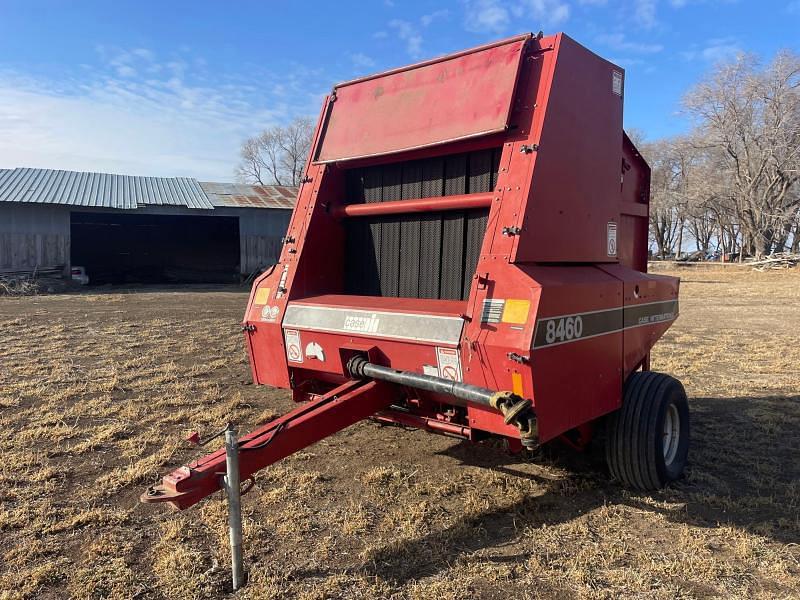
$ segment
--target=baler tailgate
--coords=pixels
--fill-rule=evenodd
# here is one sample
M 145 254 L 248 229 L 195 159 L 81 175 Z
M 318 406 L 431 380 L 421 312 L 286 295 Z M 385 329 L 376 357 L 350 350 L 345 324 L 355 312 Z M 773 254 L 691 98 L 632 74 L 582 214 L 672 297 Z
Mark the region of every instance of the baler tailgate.
M 314 158 L 316 162 L 331 162 L 389 154 L 504 131 L 508 124 L 525 43 L 531 36 L 527 34 L 477 49 L 337 86 L 329 104 L 321 146 Z

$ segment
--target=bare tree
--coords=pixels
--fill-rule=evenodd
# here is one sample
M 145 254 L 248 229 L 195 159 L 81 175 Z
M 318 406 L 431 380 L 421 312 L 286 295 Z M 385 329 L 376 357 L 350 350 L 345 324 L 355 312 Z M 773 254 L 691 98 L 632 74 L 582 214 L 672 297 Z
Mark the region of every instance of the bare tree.
M 310 118 L 302 117 L 296 119 L 286 126 L 274 126 L 243 142 L 240 152 L 241 161 L 237 169 L 237 178 L 245 182 L 263 185 L 275 185 L 298 186 L 302 178 L 304 167 L 310 151 L 313 133 L 313 122 Z
M 717 171 L 715 177 L 729 181 L 729 192 L 725 198 L 741 231 L 743 248 L 757 256 L 769 253 L 786 245 L 792 227 L 796 222 L 800 197 L 793 191 L 800 177 L 800 56 L 784 50 L 763 70 L 754 57 L 742 55 L 730 63 L 717 66 L 708 80 L 697 84 L 683 100 L 687 110 L 695 119 L 697 127 L 695 137 L 715 160 Z
M 681 251 L 682 234 L 686 217 L 685 170 L 685 158 L 680 150 L 679 145 L 670 140 L 662 140 L 654 143 L 641 143 L 640 150 L 650 165 L 651 169 L 650 234 L 656 245 L 658 254 L 662 258 Z

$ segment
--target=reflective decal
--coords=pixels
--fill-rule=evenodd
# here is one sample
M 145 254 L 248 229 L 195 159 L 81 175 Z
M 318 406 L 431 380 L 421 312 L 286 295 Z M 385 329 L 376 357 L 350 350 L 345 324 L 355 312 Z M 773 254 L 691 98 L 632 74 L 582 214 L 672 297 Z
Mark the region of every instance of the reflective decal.
M 509 299 L 505 301 L 505 305 L 502 314 L 501 321 L 505 323 L 522 324 L 527 323 L 530 306 L 530 301 L 521 299 Z
M 521 373 L 514 371 L 512 373 L 512 389 L 513 393 L 519 396 L 524 396 L 523 389 L 523 379 Z
M 255 295 L 254 302 L 255 305 L 262 305 L 267 304 L 269 298 L 270 290 L 269 286 L 264 288 L 258 288 Z

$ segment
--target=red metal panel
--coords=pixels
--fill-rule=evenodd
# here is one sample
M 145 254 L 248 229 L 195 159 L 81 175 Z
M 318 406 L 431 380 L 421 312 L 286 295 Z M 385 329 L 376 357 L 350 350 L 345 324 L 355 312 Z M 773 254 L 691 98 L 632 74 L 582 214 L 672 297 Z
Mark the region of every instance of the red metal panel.
M 511 172 L 522 176 L 526 204 L 516 224 L 522 228 L 522 234 L 515 237 L 512 259 L 516 262 L 617 262 L 617 255 L 607 250 L 607 227 L 609 223 L 619 224 L 619 215 L 623 96 L 617 84 L 623 76 L 623 70 L 589 51 L 564 34 L 557 34 L 552 51 L 543 52 L 533 123 L 531 142 L 538 144 L 538 150 L 530 153 L 516 153 L 512 159 Z
M 507 126 L 524 47 L 530 36 L 525 35 L 488 46 L 338 86 L 328 106 L 328 114 L 321 146 L 315 157 L 315 162 L 332 162 L 395 153 L 503 131 Z

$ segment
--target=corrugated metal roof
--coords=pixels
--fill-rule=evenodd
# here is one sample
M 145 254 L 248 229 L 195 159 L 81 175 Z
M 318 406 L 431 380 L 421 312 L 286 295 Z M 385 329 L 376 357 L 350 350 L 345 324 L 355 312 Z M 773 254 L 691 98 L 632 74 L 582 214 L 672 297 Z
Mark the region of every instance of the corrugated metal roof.
M 214 209 L 213 205 L 197 181 L 191 178 L 168 178 L 116 175 L 112 174 L 27 168 L 0 170 L 0 201 L 56 204 L 123 209 L 134 209 L 143 205 L 160 205 L 183 206 L 196 209 Z
M 283 186 L 269 186 L 205 182 L 200 182 L 200 185 L 214 206 L 221 207 L 244 207 L 292 209 L 295 205 L 298 188 Z

